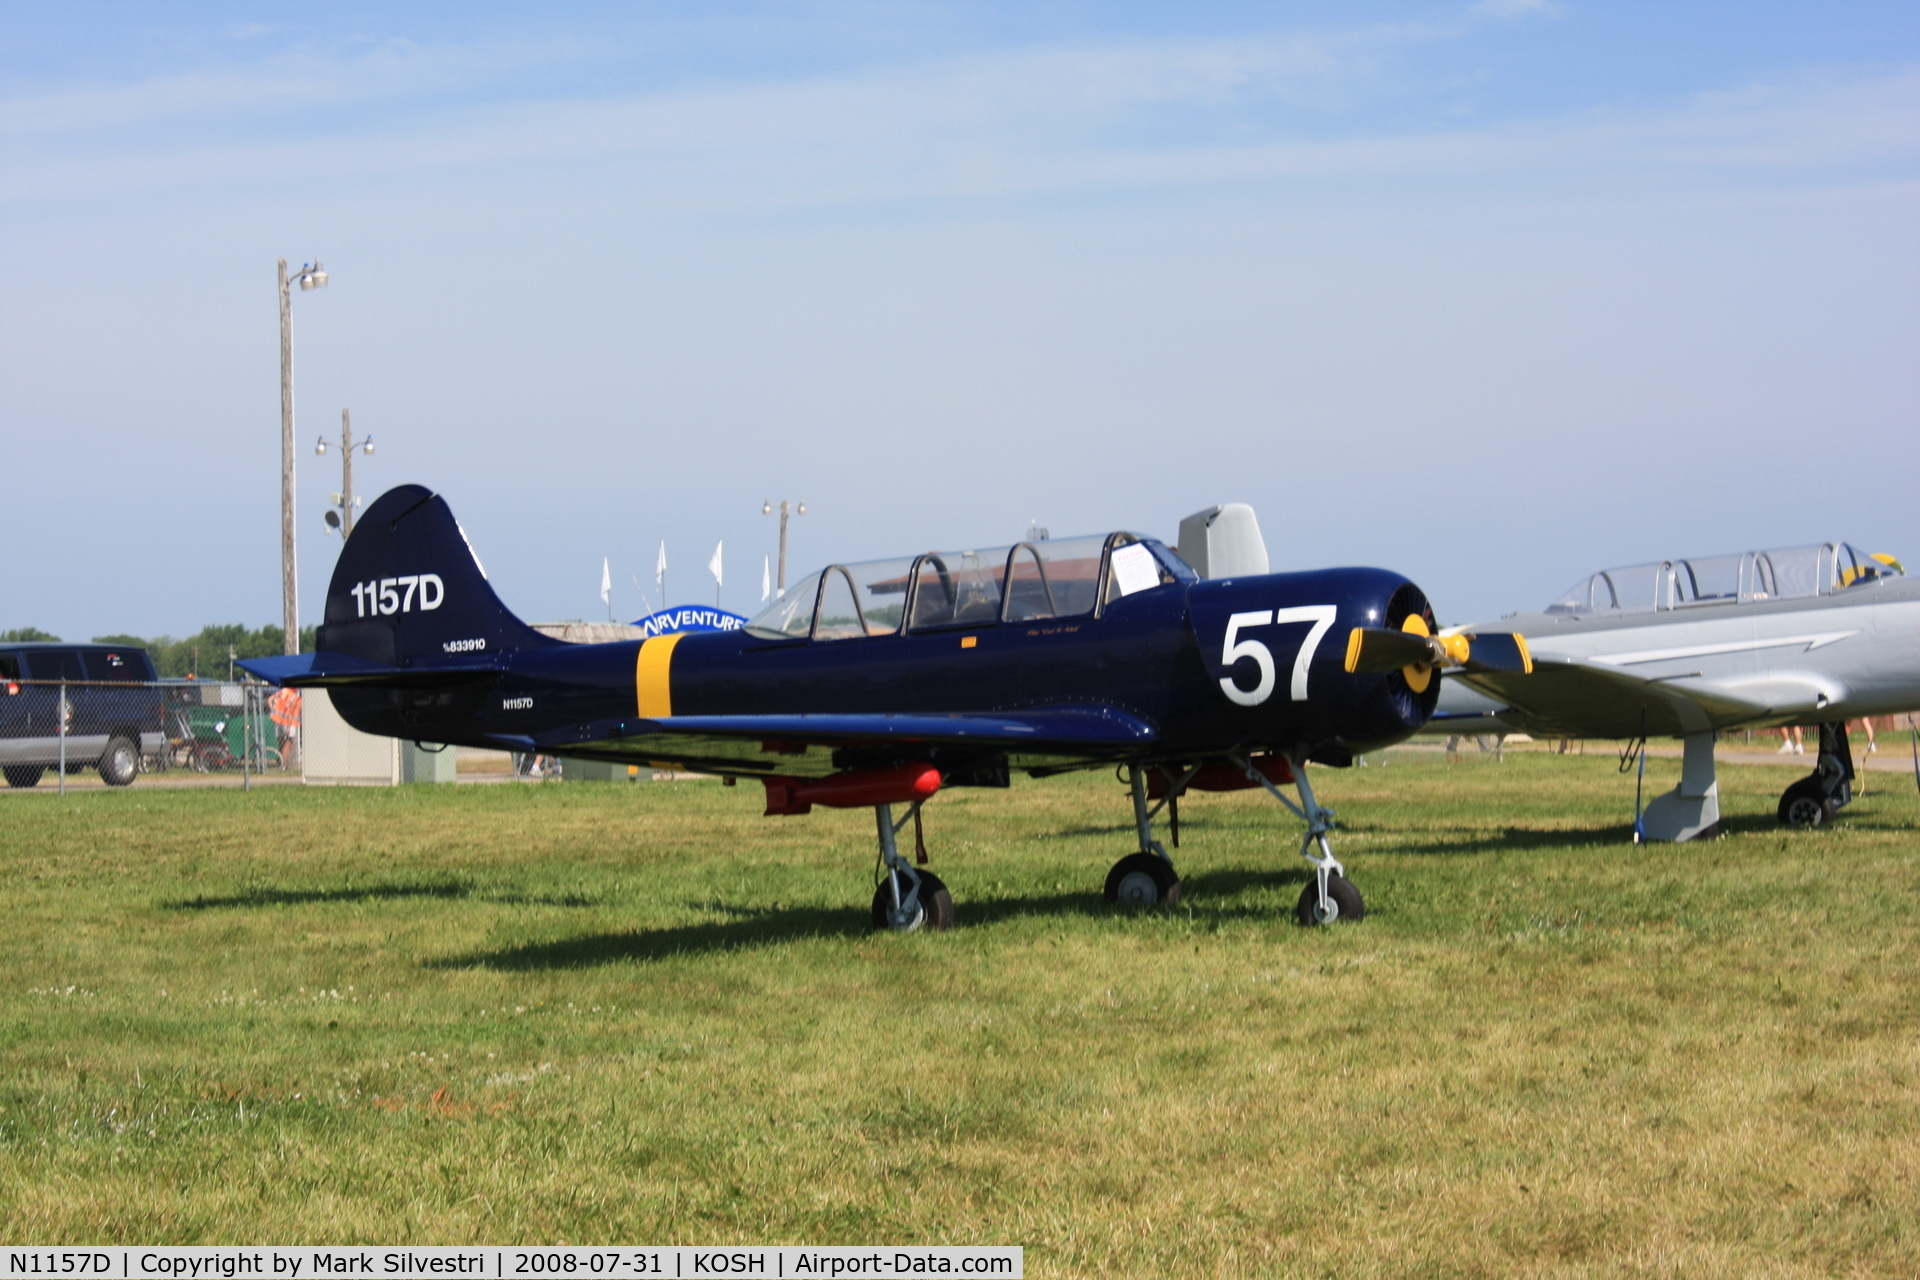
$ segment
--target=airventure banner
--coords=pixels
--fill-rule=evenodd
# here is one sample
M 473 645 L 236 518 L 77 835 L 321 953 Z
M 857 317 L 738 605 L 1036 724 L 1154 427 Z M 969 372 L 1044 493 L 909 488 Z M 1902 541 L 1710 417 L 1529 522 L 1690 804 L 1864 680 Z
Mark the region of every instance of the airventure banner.
M 685 605 L 666 609 L 637 620 L 632 624 L 642 629 L 646 637 L 688 632 L 728 631 L 738 629 L 746 624 L 747 618 L 710 606 Z

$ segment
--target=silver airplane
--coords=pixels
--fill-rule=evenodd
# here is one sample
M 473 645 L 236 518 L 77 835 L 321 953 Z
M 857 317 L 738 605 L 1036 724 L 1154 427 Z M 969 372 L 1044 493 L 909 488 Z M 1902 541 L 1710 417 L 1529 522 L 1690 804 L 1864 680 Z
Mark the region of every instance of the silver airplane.
M 1682 841 L 1714 832 L 1720 817 L 1713 751 L 1717 732 L 1788 725 L 1819 725 L 1820 751 L 1814 772 L 1786 789 L 1777 808 L 1780 822 L 1803 827 L 1829 820 L 1852 796 L 1853 766 L 1845 720 L 1920 710 L 1920 587 L 1891 556 L 1868 555 L 1843 542 L 1652 563 L 1601 571 L 1579 582 L 1544 610 L 1443 632 L 1520 633 L 1531 652 L 1535 671 L 1524 679 L 1493 671 L 1448 671 L 1430 731 L 1629 739 L 1678 736 L 1685 742 L 1680 785 L 1648 804 L 1636 830 L 1646 840 Z

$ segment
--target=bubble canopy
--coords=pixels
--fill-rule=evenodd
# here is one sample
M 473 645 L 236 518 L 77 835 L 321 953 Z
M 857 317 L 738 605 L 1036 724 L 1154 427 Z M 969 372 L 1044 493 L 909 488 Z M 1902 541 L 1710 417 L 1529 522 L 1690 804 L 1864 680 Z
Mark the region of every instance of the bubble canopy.
M 1112 534 L 1032 541 L 979 550 L 930 552 L 914 557 L 832 565 L 801 580 L 747 623 L 746 632 L 767 639 L 837 640 L 1092 615 L 1116 599 L 1180 582 L 1198 581 L 1196 573 L 1171 550 L 1155 540 L 1120 531 Z
M 1870 555 L 1847 543 L 1825 543 L 1800 547 L 1655 562 L 1603 570 L 1579 581 L 1545 609 L 1552 614 L 1600 615 L 1645 612 L 1716 604 L 1817 597 L 1886 578 L 1904 576 L 1902 565 L 1890 556 Z

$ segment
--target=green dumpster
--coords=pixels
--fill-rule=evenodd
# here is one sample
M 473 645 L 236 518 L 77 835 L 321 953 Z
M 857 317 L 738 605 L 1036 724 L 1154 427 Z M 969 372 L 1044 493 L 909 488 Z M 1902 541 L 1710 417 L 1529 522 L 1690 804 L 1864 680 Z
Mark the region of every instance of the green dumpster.
M 279 735 L 263 704 L 249 712 L 243 707 L 213 706 L 190 706 L 185 709 L 187 726 L 195 751 L 209 766 L 240 768 L 242 754 L 251 747 L 258 763 L 266 753 L 278 753 Z

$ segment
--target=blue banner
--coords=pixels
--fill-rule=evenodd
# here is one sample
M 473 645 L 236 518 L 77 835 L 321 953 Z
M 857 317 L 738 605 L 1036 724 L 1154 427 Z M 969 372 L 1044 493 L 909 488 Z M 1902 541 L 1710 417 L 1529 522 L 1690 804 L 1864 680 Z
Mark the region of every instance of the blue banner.
M 739 629 L 747 622 L 746 618 L 714 607 L 685 605 L 662 610 L 635 621 L 632 625 L 642 628 L 648 638 L 675 633 L 725 631 Z

